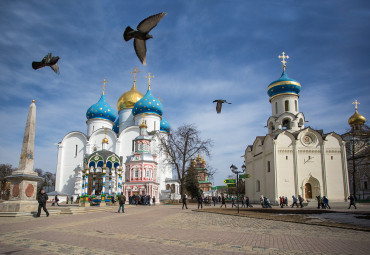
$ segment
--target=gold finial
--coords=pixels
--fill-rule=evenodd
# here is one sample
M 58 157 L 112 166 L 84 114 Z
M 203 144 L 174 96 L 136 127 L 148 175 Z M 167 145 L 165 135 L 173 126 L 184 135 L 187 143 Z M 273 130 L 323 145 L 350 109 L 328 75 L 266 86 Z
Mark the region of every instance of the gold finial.
M 143 120 L 141 125 L 138 127 L 147 127 L 146 122 Z
M 285 72 L 285 69 L 287 61 L 285 61 L 285 59 L 289 59 L 289 56 L 284 54 L 286 53 L 284 52 L 281 53 L 283 54 L 278 56 L 280 60 L 281 59 L 284 59 L 281 61 L 283 64 L 283 69 Z
M 357 98 L 352 104 L 356 105 L 355 106 L 355 109 L 357 113 L 358 105 L 359 104 L 360 104 L 357 100 Z
M 139 69 L 136 67 L 133 69 L 135 70 L 129 73 L 134 73 L 134 87 L 136 82 L 136 77 L 137 73 L 138 73 L 142 72 L 137 70 Z
M 35 100 L 32 100 L 32 103 L 35 103 Z
M 105 92 L 105 87 L 107 82 L 109 82 L 108 79 L 107 81 L 105 77 L 103 81 L 100 82 L 103 83 L 103 96 Z
M 148 78 L 148 90 L 150 90 L 150 88 L 151 78 L 155 78 L 153 75 L 152 77 L 150 72 L 147 74 L 149 75 L 144 77 L 147 78 Z

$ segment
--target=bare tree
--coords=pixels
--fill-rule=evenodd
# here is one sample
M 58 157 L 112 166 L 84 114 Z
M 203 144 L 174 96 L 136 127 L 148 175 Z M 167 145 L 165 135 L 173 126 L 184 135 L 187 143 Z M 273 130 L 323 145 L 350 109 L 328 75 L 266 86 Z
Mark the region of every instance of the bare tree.
M 185 176 L 192 158 L 194 158 L 196 154 L 204 154 L 209 157 L 210 153 L 210 149 L 212 146 L 213 141 L 209 139 L 205 140 L 201 140 L 200 133 L 194 125 L 186 124 L 181 126 L 175 131 L 171 131 L 168 136 L 158 135 L 159 145 L 159 151 L 166 155 L 166 163 L 172 165 L 176 169 L 179 181 L 180 181 L 180 192 L 183 197 L 185 190 L 184 182 Z

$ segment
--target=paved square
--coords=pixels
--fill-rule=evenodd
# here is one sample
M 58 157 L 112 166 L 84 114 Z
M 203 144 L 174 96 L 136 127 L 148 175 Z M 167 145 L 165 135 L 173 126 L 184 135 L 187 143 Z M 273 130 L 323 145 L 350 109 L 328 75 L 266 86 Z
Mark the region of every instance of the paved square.
M 126 206 L 126 214 L 117 213 L 117 207 L 107 207 L 105 211 L 74 215 L 58 215 L 47 217 L 43 214 L 41 218 L 0 218 L 0 254 L 203 254 L 351 254 L 369 254 L 370 246 L 370 232 L 278 221 L 209 213 L 195 212 L 191 210 L 182 210 L 180 206 L 166 205 L 148 207 L 140 206 L 135 207 Z

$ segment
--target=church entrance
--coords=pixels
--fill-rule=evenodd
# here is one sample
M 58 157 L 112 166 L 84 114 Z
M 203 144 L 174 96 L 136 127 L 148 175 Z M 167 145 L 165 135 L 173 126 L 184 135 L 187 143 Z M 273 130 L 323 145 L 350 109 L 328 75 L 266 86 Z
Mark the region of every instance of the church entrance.
M 305 199 L 314 199 L 318 196 L 321 195 L 320 183 L 319 183 L 318 179 L 317 179 L 310 175 L 308 178 L 303 181 L 301 188 L 303 193 L 304 191 Z
M 309 199 L 312 199 L 312 188 L 310 183 L 306 183 L 305 186 L 305 198 L 307 199 L 311 198 Z

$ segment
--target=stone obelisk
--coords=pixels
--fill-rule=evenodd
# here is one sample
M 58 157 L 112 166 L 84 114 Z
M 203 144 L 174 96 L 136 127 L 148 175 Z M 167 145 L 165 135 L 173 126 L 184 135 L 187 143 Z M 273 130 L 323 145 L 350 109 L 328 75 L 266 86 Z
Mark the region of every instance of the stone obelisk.
M 29 110 L 24 135 L 22 148 L 20 158 L 18 169 L 13 171 L 12 175 L 7 177 L 7 178 L 10 183 L 10 196 L 9 200 L 0 204 L 0 216 L 22 216 L 31 215 L 32 212 L 37 210 L 38 202 L 36 201 L 37 183 L 41 179 L 34 170 L 34 149 L 35 135 L 36 113 L 36 109 L 35 100 L 32 100 Z

